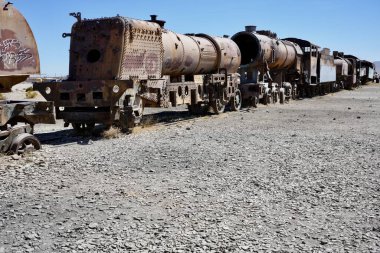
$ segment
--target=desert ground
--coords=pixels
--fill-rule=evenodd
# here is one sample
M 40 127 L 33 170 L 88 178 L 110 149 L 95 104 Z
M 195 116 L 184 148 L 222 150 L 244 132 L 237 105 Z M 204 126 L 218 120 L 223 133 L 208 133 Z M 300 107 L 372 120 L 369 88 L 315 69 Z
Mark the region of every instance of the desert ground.
M 380 84 L 370 84 L 351 91 L 346 90 L 328 95 L 268 106 L 260 105 L 258 109 L 246 108 L 241 111 L 193 118 L 181 107 L 175 113 L 165 112 L 172 120 L 159 120 L 161 114 L 151 111 L 150 121 L 130 134 L 119 134 L 110 140 L 98 135 L 77 136 L 60 121 L 55 125 L 40 125 L 36 127 L 36 135 L 42 141 L 43 149 L 24 156 L 0 156 L 0 252 L 307 252 L 380 252 Z

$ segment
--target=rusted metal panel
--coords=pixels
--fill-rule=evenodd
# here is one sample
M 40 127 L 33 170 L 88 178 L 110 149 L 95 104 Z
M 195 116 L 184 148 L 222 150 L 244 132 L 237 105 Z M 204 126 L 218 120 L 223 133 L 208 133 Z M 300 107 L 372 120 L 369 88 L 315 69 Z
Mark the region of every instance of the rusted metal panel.
M 44 83 L 34 83 L 33 88 L 41 93 L 47 100 L 55 102 L 55 106 L 60 107 L 109 107 L 114 105 L 128 88 L 133 88 L 133 80 L 94 80 L 92 81 L 68 81 Z
M 7 124 L 15 124 L 18 122 L 23 122 L 28 123 L 33 125 L 38 123 L 53 124 L 55 123 L 54 105 L 53 102 L 37 101 L 18 101 L 6 100 L 4 101 L 0 101 L 0 126 L 3 126 Z
M 118 18 L 108 20 L 108 22 L 99 22 L 99 20 L 86 20 L 74 23 L 71 33 L 70 59 L 69 79 L 78 81 L 87 80 L 95 80 L 99 79 L 110 80 L 119 77 L 120 65 L 123 51 L 124 31 L 125 24 L 123 20 Z
M 40 72 L 40 63 L 37 46 L 32 32 L 27 22 L 21 13 L 12 5 L 8 5 L 4 9 L 5 2 L 1 2 L 0 5 L 0 92 L 7 92 L 11 91 L 11 87 L 16 84 L 25 80 L 30 74 L 36 74 Z
M 70 80 L 89 80 L 136 79 L 137 77 L 148 78 L 159 78 L 161 75 L 162 44 L 161 39 L 161 28 L 155 23 L 121 17 L 100 19 L 84 20 L 76 22 L 73 26 L 71 34 L 70 61 Z
M 200 71 L 205 72 L 216 68 L 217 60 L 217 51 L 213 44 L 208 40 L 204 38 L 197 38 L 194 36 L 188 36 L 174 33 L 170 31 L 164 30 L 162 35 L 164 51 L 163 64 L 163 74 L 174 76 L 186 75 Z M 200 52 L 203 48 L 204 53 Z
M 218 59 L 217 68 L 220 69 L 224 69 L 229 73 L 236 73 L 240 65 L 241 61 L 241 53 L 239 48 L 237 44 L 232 40 L 228 38 L 215 36 L 210 36 L 203 34 L 199 34 L 196 36 L 204 37 L 210 40 L 214 45 L 217 49 Z M 214 71 L 216 70 L 215 68 Z
M 119 76 L 120 80 L 135 79 L 139 79 L 160 78 L 162 73 L 162 60 L 163 56 L 162 35 L 162 31 L 159 25 L 153 22 L 149 22 L 140 20 L 123 17 L 125 24 L 125 26 L 123 56 L 121 64 L 121 72 Z

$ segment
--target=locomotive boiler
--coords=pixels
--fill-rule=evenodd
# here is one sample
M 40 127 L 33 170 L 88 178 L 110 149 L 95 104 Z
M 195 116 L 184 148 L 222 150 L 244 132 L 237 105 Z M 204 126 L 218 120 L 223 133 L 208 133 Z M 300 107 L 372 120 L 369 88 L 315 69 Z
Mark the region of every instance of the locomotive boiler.
M 232 40 L 239 46 L 242 56 L 242 64 L 240 71 L 242 78 L 241 88 L 244 95 L 243 100 L 253 99 L 254 106 L 260 98 L 267 104 L 271 98 L 275 103 L 279 93 L 280 102 L 284 102 L 285 99 L 294 98 L 297 92 L 297 87 L 295 81 L 299 79 L 302 69 L 301 59 L 303 54 L 300 47 L 295 43 L 279 39 L 275 33 L 268 31 L 256 31 L 256 26 L 246 26 L 245 31 L 240 32 L 232 36 Z
M 190 111 L 194 113 L 201 113 L 211 107 L 215 113 L 221 113 L 228 103 L 233 110 L 238 110 L 241 105 L 241 94 L 238 88 L 240 80 L 237 71 L 240 64 L 240 49 L 230 38 L 209 36 L 205 34 L 178 34 L 164 28 L 165 21 L 157 20 L 156 16 L 152 15 L 150 20 L 145 21 L 118 16 L 110 18 L 94 19 L 82 19 L 80 13 L 72 13 L 78 20 L 73 26 L 70 34 L 63 34 L 63 37 L 71 36 L 69 77 L 66 81 L 52 83 L 38 83 L 33 86 L 49 101 L 55 102 L 57 118 L 63 118 L 67 127 L 70 122 L 77 131 L 93 127 L 95 123 L 102 123 L 108 126 L 115 123 L 124 129 L 133 127 L 141 118 L 144 107 L 167 107 L 187 104 Z

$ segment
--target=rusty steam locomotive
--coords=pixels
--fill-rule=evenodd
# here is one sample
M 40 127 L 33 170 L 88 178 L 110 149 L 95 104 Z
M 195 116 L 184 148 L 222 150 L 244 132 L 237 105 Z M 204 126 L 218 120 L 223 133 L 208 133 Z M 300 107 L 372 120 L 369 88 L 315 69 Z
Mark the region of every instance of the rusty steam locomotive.
M 243 103 L 255 106 L 260 102 L 265 104 L 278 102 L 283 103 L 292 99 L 335 91 L 343 88 L 350 89 L 373 79 L 375 74 L 373 64 L 342 52 L 332 52 L 326 48 L 322 49 L 309 41 L 296 38 L 279 39 L 275 33 L 268 31 L 256 31 L 256 27 L 250 26 L 232 36 L 217 37 L 204 34 L 178 34 L 164 28 L 165 21 L 157 19 L 157 15 L 152 15 L 150 20 L 139 20 L 119 16 L 99 19 L 82 19 L 81 13 L 70 13 L 77 19 L 70 33 L 64 33 L 63 37 L 71 37 L 69 75 L 67 80 L 56 82 L 34 83 L 33 87 L 45 97 L 48 102 L 1 101 L 0 108 L 1 123 L 0 142 L 1 151 L 8 151 L 12 145 L 16 147 L 15 152 L 31 142 L 38 148 L 40 144 L 30 137 L 34 123 L 54 123 L 54 117 L 64 120 L 66 126 L 71 124 L 76 131 L 91 130 L 97 122 L 109 126 L 114 124 L 125 130 L 132 128 L 141 120 L 144 107 L 169 107 L 187 104 L 190 113 L 197 114 L 208 112 L 210 107 L 215 114 L 223 113 L 227 105 L 233 112 L 240 109 Z M 9 91 L 11 86 L 23 80 L 30 74 L 39 73 L 39 62 L 37 48 L 31 31 L 24 18 L 13 8 L 9 11 L 5 4 L 1 13 L 0 62 L 0 88 Z M 26 134 L 20 139 L 16 138 L 20 131 L 15 131 L 16 127 L 10 128 L 20 122 L 28 123 L 20 132 Z
M 121 17 L 82 20 L 80 13 L 72 13 L 77 19 L 70 34 L 64 33 L 63 37 L 71 37 L 69 78 L 63 82 L 49 83 L 38 83 L 33 86 L 41 92 L 46 99 L 55 103 L 57 118 L 61 118 L 78 130 L 91 129 L 96 122 L 108 125 L 116 124 L 125 129 L 133 127 L 141 118 L 144 107 L 167 107 L 187 104 L 190 112 L 198 114 L 206 111 L 210 108 L 216 113 L 222 113 L 227 105 L 233 110 L 239 110 L 243 101 L 256 106 L 260 100 L 265 104 L 279 102 L 283 103 L 291 98 L 335 91 L 341 88 L 351 88 L 373 77 L 373 66 L 352 56 L 346 56 L 342 53 L 335 52 L 332 56 L 329 49 L 320 50 L 318 46 L 308 41 L 296 38 L 278 39 L 275 33 L 268 31 L 256 31 L 255 26 L 247 26 L 245 30 L 231 37 L 215 37 L 204 34 L 177 34 L 164 28 L 165 22 L 152 15 L 150 20 L 145 21 Z
M 237 45 L 231 39 L 220 37 L 213 37 L 205 34 L 185 35 L 172 32 L 163 28 L 164 21 L 159 20 L 153 15 L 151 20 L 145 21 L 121 17 L 87 20 L 82 20 L 79 13 L 73 13 L 78 20 L 74 25 L 70 34 L 62 34 L 71 37 L 69 78 L 63 82 L 51 83 L 38 83 L 33 86 L 41 92 L 48 101 L 55 101 L 57 118 L 63 118 L 66 123 L 71 123 L 76 130 L 93 127 L 95 123 L 102 123 L 108 125 L 115 123 L 124 129 L 133 127 L 140 120 L 144 107 L 167 107 L 188 104 L 190 111 L 198 114 L 210 106 L 216 114 L 222 112 L 228 103 L 233 110 L 239 110 L 241 105 L 241 94 L 239 90 L 240 77 L 237 71 L 240 65 L 240 51 Z

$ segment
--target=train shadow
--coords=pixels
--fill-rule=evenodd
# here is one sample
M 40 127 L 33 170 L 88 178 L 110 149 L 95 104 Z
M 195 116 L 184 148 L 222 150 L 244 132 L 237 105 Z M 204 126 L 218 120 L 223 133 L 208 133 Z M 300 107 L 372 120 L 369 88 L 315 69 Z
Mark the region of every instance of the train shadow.
M 90 132 L 77 133 L 70 127 L 66 129 L 58 130 L 53 132 L 37 133 L 34 134 L 40 141 L 42 145 L 51 145 L 55 146 L 64 145 L 76 144 L 81 145 L 90 145 L 95 142 L 101 140 L 105 139 L 103 134 L 106 130 L 102 124 L 96 125 L 94 129 Z M 151 113 L 144 115 L 138 127 L 145 128 L 152 127 L 160 125 L 169 125 L 174 123 L 193 119 L 201 117 L 207 117 L 212 115 L 211 113 L 207 113 L 203 115 L 193 115 L 186 111 L 161 111 L 157 112 Z M 132 132 L 125 132 L 126 136 Z
M 80 134 L 77 133 L 71 128 L 66 129 L 53 132 L 42 133 L 34 134 L 40 141 L 42 145 L 53 145 L 55 146 L 72 144 L 89 145 L 94 142 L 102 138 L 101 133 L 103 130 L 99 127 L 97 125 L 93 132 L 89 133 L 85 132 Z
M 212 114 L 208 113 L 201 115 L 194 115 L 190 113 L 187 111 L 163 111 L 159 112 L 146 115 L 143 117 L 139 125 L 143 127 L 147 126 L 161 124 L 161 125 L 170 124 L 177 122 L 179 122 L 197 118 L 207 116 Z

